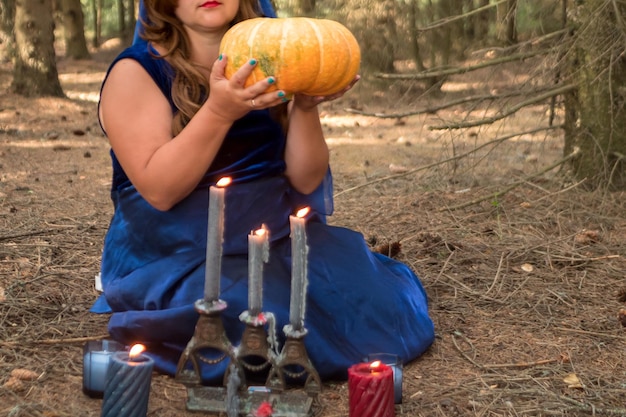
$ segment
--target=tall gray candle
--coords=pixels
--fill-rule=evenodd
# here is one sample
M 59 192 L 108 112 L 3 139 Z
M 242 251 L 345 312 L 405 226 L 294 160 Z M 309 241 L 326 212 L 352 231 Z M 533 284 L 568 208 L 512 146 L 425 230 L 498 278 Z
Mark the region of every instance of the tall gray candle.
M 307 275 L 307 261 L 308 249 L 306 233 L 306 221 L 305 216 L 309 213 L 309 208 L 307 207 L 299 210 L 296 214 L 289 217 L 291 234 L 292 263 L 291 291 L 289 320 L 293 330 L 302 330 L 304 323 L 304 318 L 306 306 L 306 294 L 308 282 Z
M 224 177 L 219 180 L 215 186 L 211 186 L 209 190 L 209 199 L 206 254 L 205 281 L 204 297 L 205 301 L 215 301 L 219 299 L 220 293 L 221 265 L 224 219 L 224 202 L 225 188 L 232 180 L 228 177 Z
M 101 413 L 101 417 L 143 417 L 147 415 L 152 373 L 154 364 L 153 360 L 141 353 L 145 348 L 141 345 L 134 345 L 129 352 L 118 352 L 112 356 L 107 373 L 106 383 Z
M 249 308 L 248 306 L 250 316 L 258 316 L 262 311 L 263 287 L 263 263 L 268 262 L 269 256 L 269 233 L 264 224 L 261 228 L 248 234 L 248 247 L 249 251 L 248 256 L 249 286 L 248 300 Z

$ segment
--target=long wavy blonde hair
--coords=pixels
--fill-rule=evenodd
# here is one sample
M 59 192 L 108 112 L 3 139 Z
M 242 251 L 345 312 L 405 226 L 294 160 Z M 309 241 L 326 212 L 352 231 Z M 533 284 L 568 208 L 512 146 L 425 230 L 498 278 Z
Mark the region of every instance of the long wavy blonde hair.
M 174 115 L 172 130 L 173 134 L 177 135 L 199 109 L 208 96 L 209 90 L 209 83 L 196 66 L 190 61 L 191 44 L 181 21 L 176 16 L 175 12 L 179 0 L 144 0 L 147 16 L 147 22 L 142 22 L 144 31 L 141 38 L 159 45 L 165 50 L 161 57 L 168 61 L 175 71 L 175 76 L 172 87 L 172 98 L 177 111 Z M 257 0 L 239 0 L 239 9 L 231 26 L 243 20 L 261 16 L 261 11 Z

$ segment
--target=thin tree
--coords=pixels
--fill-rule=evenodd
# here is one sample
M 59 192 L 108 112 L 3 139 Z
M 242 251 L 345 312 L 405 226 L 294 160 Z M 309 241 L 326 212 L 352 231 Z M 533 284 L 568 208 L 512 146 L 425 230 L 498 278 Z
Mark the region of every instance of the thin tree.
M 88 59 L 90 55 L 87 45 L 84 28 L 84 16 L 80 0 L 61 0 L 61 15 L 66 51 L 66 57 L 77 59 Z
M 580 156 L 571 162 L 572 173 L 579 179 L 587 178 L 586 183 L 595 186 L 607 185 L 613 189 L 626 189 L 626 60 L 626 6 L 622 2 L 601 0 L 588 0 L 580 4 L 577 4 L 569 15 L 574 17 L 573 36 L 573 47 L 569 49 L 568 71 L 572 81 L 576 86 L 576 90 L 566 96 L 565 154 L 576 148 L 581 149 Z
M 13 58 L 14 52 L 14 44 L 15 40 L 13 31 L 15 19 L 15 0 L 0 0 L 0 44 L 2 44 L 2 50 L 3 54 L 0 58 L 5 61 L 9 61 Z
M 63 97 L 64 95 L 58 76 L 54 46 L 54 40 L 52 6 L 51 0 L 18 0 L 16 4 L 15 19 L 15 38 L 16 50 L 13 77 L 11 88 L 15 93 L 27 96 L 54 96 Z

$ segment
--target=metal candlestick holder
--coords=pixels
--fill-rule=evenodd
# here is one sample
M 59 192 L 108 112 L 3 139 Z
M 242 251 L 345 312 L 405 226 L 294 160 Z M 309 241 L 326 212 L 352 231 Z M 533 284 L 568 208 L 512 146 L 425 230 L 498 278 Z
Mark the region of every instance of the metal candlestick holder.
M 321 380 L 310 359 L 303 341 L 307 331 L 303 326 L 300 330 L 295 330 L 292 325 L 287 325 L 283 328 L 286 338 L 286 340 L 280 355 L 277 359 L 276 364 L 272 369 L 268 378 L 268 388 L 284 392 L 286 386 L 285 375 L 292 380 L 300 380 L 306 377 L 303 387 L 305 392 L 311 396 L 315 396 L 321 392 Z
M 276 352 L 275 335 L 273 317 L 270 313 L 251 315 L 246 311 L 239 318 L 246 324 L 239 347 L 234 348 L 226 336 L 220 313 L 227 307 L 224 301 L 212 302 L 197 300 L 195 307 L 200 316 L 193 335 L 179 361 L 176 375 L 176 379 L 187 387 L 187 402 L 186 406 L 188 410 L 215 413 L 227 413 L 228 417 L 236 415 L 245 416 L 251 414 L 264 402 L 269 402 L 273 409 L 272 417 L 308 417 L 314 399 L 321 390 L 321 381 L 308 356 L 302 339 L 306 334 L 306 328 L 295 332 L 290 325 L 284 327 L 286 341 L 280 354 Z M 215 366 L 225 359 L 229 359 L 231 363 L 225 374 L 222 388 L 202 385 L 201 366 Z M 287 388 L 286 377 L 297 382 L 307 375 L 303 389 Z M 258 379 L 267 373 L 264 386 L 247 385 L 246 379 Z M 208 357 L 202 352 L 208 350 L 220 352 L 218 357 Z M 233 384 L 238 388 L 233 395 Z M 269 321 L 269 333 L 266 327 Z M 232 411 L 233 403 L 236 410 Z
M 226 336 L 221 316 L 221 312 L 226 309 L 227 305 L 223 300 L 209 301 L 201 299 L 196 301 L 194 306 L 199 315 L 194 334 L 188 343 L 179 360 L 177 368 L 176 377 L 181 383 L 187 386 L 193 386 L 202 384 L 202 366 L 215 366 L 228 358 L 235 364 L 235 349 Z M 216 356 L 207 356 L 208 352 L 217 352 Z M 225 375 L 225 383 L 227 375 Z

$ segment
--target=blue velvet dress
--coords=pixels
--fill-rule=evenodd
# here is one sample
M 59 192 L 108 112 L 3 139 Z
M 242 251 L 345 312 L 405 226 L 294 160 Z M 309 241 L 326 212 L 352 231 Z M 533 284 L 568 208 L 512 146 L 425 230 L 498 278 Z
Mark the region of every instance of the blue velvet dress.
M 251 112 L 234 124 L 204 179 L 188 197 L 167 212 L 157 211 L 143 199 L 129 180 L 112 152 L 113 183 L 111 192 L 114 214 L 105 238 L 101 267 L 101 275 L 104 292 L 91 308 L 94 313 L 110 313 L 109 332 L 113 338 L 126 344 L 145 343 L 158 371 L 174 376 L 179 358 L 193 334 L 198 317 L 193 302 L 203 297 L 204 289 L 209 186 L 222 176 L 230 176 L 235 181 L 226 188 L 224 238 L 220 297 L 229 305 L 222 315 L 227 336 L 233 345 L 238 346 L 244 327 L 238 316 L 247 309 L 248 297 L 247 235 L 264 224 L 268 226 L 271 238 L 269 262 L 264 265 L 263 310 L 274 314 L 279 344 L 285 341 L 281 330 L 289 321 L 291 254 L 289 215 L 305 205 L 313 208 L 307 220 L 308 258 L 308 290 L 306 303 L 305 326 L 308 331 L 304 341 L 311 360 L 322 379 L 347 379 L 347 368 L 372 353 L 395 353 L 405 363 L 421 355 L 434 341 L 434 328 L 428 313 L 427 297 L 417 276 L 405 264 L 370 251 L 362 235 L 349 229 L 328 225 L 325 218 L 332 213 L 332 179 L 330 171 L 316 192 L 305 196 L 294 191 L 283 175 L 285 135 L 266 110 Z M 172 69 L 165 61 L 151 57 L 146 42 L 138 42 L 119 55 L 113 63 L 123 58 L 134 59 L 144 67 L 173 106 L 170 93 Z M 225 365 L 203 370 L 202 380 L 208 384 L 220 384 L 223 379 Z

